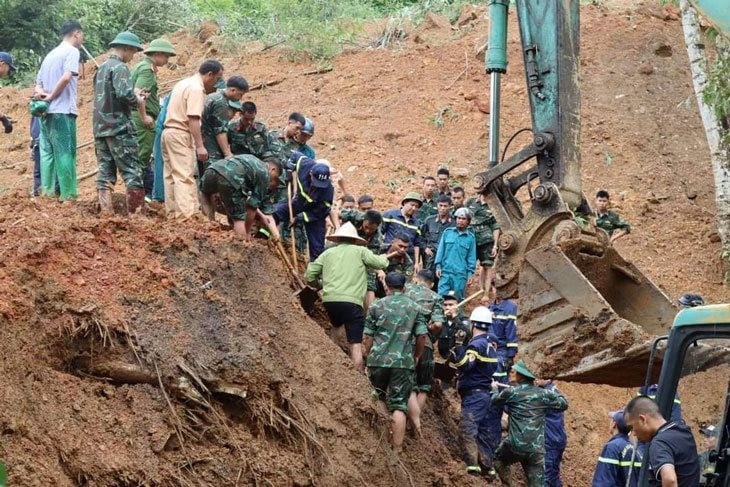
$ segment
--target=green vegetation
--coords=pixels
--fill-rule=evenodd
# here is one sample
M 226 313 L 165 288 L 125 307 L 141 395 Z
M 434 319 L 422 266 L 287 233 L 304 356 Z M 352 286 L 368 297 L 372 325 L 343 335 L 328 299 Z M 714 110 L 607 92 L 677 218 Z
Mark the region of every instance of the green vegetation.
M 268 45 L 282 44 L 288 47 L 293 56 L 306 55 L 316 61 L 329 59 L 354 42 L 364 22 L 370 19 L 387 16 L 417 22 L 429 11 L 440 12 L 452 19 L 456 18 L 465 0 L 151 0 L 47 0 L 43 2 L 30 2 L 26 0 L 0 0 L 0 15 L 3 19 L 4 28 L 0 34 L 0 50 L 10 51 L 15 56 L 19 71 L 9 82 L 31 84 L 42 57 L 59 43 L 58 31 L 63 21 L 69 18 L 78 19 L 84 27 L 86 39 L 84 44 L 94 56 L 104 51 L 108 42 L 121 30 L 131 29 L 146 42 L 158 36 L 184 28 L 195 30 L 202 20 L 212 20 L 220 25 L 223 37 L 232 42 L 259 40 Z

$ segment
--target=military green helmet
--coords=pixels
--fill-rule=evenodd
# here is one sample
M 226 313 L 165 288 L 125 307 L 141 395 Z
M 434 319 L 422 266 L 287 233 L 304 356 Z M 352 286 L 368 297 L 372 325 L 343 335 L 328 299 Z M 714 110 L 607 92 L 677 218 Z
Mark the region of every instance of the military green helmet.
M 419 207 L 420 208 L 423 204 L 421 195 L 417 192 L 408 192 L 401 202 L 401 205 L 404 205 L 406 202 L 411 201 L 417 202 Z
M 520 360 L 515 364 L 513 365 L 512 370 L 527 378 L 532 380 L 536 380 L 536 376 L 528 369 L 524 361 Z
M 240 101 L 236 101 L 234 100 L 228 99 L 228 106 L 233 109 L 237 111 L 241 111 L 242 108 L 241 103 Z
M 145 54 L 162 53 L 167 54 L 171 56 L 176 56 L 176 52 L 172 44 L 167 40 L 162 38 L 158 38 L 151 41 L 148 47 L 144 51 Z
M 125 47 L 132 47 L 138 50 L 138 51 L 142 51 L 143 49 L 140 38 L 135 34 L 128 31 L 118 33 L 114 40 L 109 43 L 109 47 L 114 47 L 118 46 Z

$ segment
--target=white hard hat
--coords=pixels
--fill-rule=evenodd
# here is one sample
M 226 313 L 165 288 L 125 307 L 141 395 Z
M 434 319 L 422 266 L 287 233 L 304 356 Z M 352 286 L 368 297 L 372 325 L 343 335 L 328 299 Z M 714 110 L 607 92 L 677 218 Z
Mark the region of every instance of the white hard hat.
M 472 324 L 478 327 L 477 323 L 484 324 L 492 324 L 492 313 L 487 307 L 483 306 L 478 306 L 471 312 L 470 320 Z
M 456 210 L 454 214 L 455 217 L 460 217 L 465 218 L 469 220 L 471 220 L 472 217 L 470 211 L 466 208 L 465 207 L 461 207 Z

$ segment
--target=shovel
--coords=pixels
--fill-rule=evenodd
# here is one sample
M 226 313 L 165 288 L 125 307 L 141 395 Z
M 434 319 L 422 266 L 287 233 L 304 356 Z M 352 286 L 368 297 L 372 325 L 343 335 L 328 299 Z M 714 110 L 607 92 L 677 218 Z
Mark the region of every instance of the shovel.
M 291 251 L 292 265 L 296 265 L 298 270 L 298 261 L 296 253 L 296 248 L 295 231 L 293 225 L 290 229 L 290 241 Z M 293 183 L 290 181 L 287 187 L 288 195 L 288 205 L 290 223 L 294 220 L 293 207 L 292 201 L 294 192 Z
M 314 289 L 305 284 L 290 261 L 280 241 L 276 241 L 275 247 L 280 257 L 284 262 L 287 268 L 290 272 L 294 280 L 294 284 L 297 289 L 295 295 L 299 297 L 300 303 L 303 309 L 306 313 L 311 315 L 314 311 L 316 302 L 320 299 L 319 293 Z

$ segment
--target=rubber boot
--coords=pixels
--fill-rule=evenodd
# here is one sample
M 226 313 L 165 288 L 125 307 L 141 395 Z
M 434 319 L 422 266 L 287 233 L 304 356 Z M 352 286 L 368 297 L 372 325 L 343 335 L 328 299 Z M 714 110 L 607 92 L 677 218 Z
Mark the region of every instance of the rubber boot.
M 145 201 L 145 192 L 144 188 L 139 188 L 137 189 L 127 189 L 126 194 L 126 201 L 128 213 L 129 216 L 139 213 L 142 215 L 147 215 L 147 207 Z
M 100 213 L 106 215 L 112 215 L 114 212 L 112 198 L 112 190 L 108 188 L 98 189 L 98 201 L 100 209 Z

